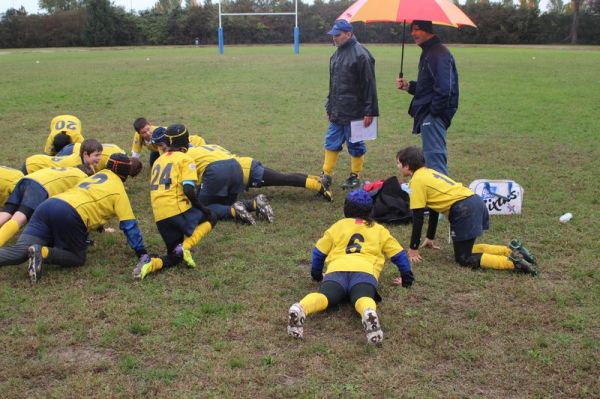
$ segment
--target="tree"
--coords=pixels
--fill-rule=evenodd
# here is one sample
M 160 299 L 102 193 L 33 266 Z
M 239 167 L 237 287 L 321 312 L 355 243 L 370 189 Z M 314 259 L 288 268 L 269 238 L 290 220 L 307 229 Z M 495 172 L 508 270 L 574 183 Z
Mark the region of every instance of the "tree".
M 53 14 L 59 12 L 72 10 L 80 7 L 80 2 L 77 0 L 39 0 L 38 4 L 41 9 L 47 10 L 49 14 Z
M 563 0 L 549 0 L 548 12 L 551 13 L 560 14 L 564 12 L 565 8 Z
M 579 22 L 579 18 L 580 0 L 572 0 L 573 12 L 573 17 L 572 21 L 570 37 L 571 39 L 571 44 L 577 44 L 577 34 Z
M 86 44 L 90 46 L 107 46 L 115 44 L 114 35 L 116 31 L 114 12 L 110 3 L 109 0 L 85 0 L 85 6 L 87 13 L 86 23 L 84 33 Z

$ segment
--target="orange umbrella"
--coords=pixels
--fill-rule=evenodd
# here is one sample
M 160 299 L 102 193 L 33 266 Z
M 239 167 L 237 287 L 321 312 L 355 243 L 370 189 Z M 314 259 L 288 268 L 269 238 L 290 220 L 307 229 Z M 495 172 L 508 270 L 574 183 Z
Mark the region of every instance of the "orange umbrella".
M 401 22 L 405 25 L 415 20 L 421 20 L 432 21 L 433 24 L 457 27 L 464 26 L 468 26 L 477 27 L 467 15 L 466 15 L 452 2 L 445 0 L 359 0 L 354 3 L 337 18 L 344 19 L 350 22 L 357 22 L 361 21 L 366 23 L 375 22 Z M 405 39 L 404 34 L 405 29 L 403 29 L 402 46 L 402 55 L 400 76 L 402 77 L 404 46 Z

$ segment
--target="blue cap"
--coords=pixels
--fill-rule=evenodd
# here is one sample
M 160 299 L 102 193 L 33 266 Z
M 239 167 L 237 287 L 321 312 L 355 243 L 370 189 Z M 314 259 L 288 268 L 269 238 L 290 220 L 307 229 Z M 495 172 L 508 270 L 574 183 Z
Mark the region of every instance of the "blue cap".
M 368 192 L 363 189 L 359 189 L 352 191 L 348 194 L 346 198 L 348 202 L 352 202 L 353 203 L 365 206 L 372 206 L 373 202 L 372 198 L 369 194 Z
M 342 33 L 343 32 L 352 32 L 353 30 L 351 23 L 346 20 L 342 19 L 340 19 L 335 21 L 333 26 L 331 30 L 326 33 L 329 35 L 336 36 Z
M 152 144 L 157 144 L 166 143 L 166 128 L 162 127 L 158 127 L 153 131 L 151 140 Z

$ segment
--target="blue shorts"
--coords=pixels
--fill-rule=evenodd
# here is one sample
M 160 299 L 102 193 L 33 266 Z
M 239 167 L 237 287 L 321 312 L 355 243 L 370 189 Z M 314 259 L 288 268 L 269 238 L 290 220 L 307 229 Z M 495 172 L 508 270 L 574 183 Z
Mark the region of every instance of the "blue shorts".
M 34 212 L 29 222 L 22 233 L 24 234 L 37 237 L 45 241 L 48 246 L 62 249 L 76 253 L 86 253 L 88 233 L 85 225 L 80 216 L 74 208 L 66 202 L 55 198 L 50 198 L 42 203 Z
M 362 141 L 354 143 L 349 142 L 351 130 L 350 127 L 350 123 L 346 124 L 339 124 L 334 122 L 330 122 L 325 138 L 325 149 L 331 151 L 337 152 L 341 151 L 345 142 L 347 143 L 347 148 L 350 155 L 354 157 L 359 157 L 363 155 L 367 152 L 366 145 Z
M 346 293 L 349 293 L 352 287 L 360 283 L 367 283 L 372 285 L 377 289 L 378 282 L 373 275 L 363 272 L 332 272 L 324 275 L 323 281 L 332 281 L 337 283 L 345 289 Z
M 157 228 L 167 247 L 167 252 L 171 253 L 178 244 L 182 243 L 185 236 L 190 237 L 195 229 L 204 218 L 205 216 L 203 212 L 197 208 L 192 207 L 183 213 L 156 222 Z
M 3 211 L 13 214 L 17 211 L 24 213 L 29 218 L 37 207 L 48 198 L 48 193 L 44 187 L 34 180 L 25 178 L 20 180 L 17 184 L 7 200 Z
M 484 231 L 489 229 L 489 214 L 484 202 L 478 195 L 473 195 L 469 197 L 453 204 L 449 213 L 449 219 L 451 231 L 451 236 L 453 241 L 463 241 L 473 239 L 482 235 Z
M 248 183 L 248 187 L 260 187 L 263 182 L 264 171 L 265 169 L 261 162 L 254 159 L 251 164 L 251 168 L 250 170 Z
M 198 191 L 199 196 L 212 197 L 226 197 L 239 194 L 245 191 L 242 168 L 235 158 L 226 160 L 218 161 L 209 164 L 204 172 L 199 190 Z

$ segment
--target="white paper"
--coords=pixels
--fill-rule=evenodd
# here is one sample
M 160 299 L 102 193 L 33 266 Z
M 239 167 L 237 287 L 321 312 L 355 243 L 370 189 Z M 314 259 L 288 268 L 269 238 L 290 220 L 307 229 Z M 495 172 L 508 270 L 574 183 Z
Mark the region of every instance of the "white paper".
M 365 129 L 363 119 L 351 121 L 351 133 L 350 142 L 354 143 L 356 142 L 370 140 L 375 140 L 377 137 L 377 117 L 373 117 L 372 123 L 367 127 Z

